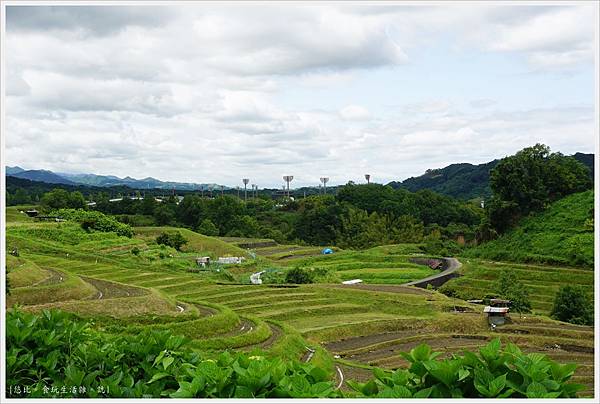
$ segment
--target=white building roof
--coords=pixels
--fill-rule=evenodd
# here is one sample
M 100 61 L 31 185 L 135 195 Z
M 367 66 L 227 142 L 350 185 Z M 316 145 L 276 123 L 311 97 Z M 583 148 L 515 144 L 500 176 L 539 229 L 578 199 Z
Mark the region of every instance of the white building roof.
M 509 312 L 509 308 L 505 307 L 496 307 L 486 306 L 484 309 L 484 313 L 507 313 Z

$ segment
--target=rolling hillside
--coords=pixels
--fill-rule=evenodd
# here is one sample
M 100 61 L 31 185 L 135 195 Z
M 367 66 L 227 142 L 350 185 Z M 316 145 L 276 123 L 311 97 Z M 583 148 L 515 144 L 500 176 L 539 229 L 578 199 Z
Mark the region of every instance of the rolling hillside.
M 487 197 L 491 196 L 491 190 L 489 186 L 489 181 L 490 171 L 497 165 L 500 160 L 494 160 L 487 163 L 476 165 L 466 163 L 454 164 L 438 169 L 431 169 L 421 176 L 409 178 L 401 182 L 395 181 L 388 184 L 394 188 L 403 188 L 413 192 L 423 189 L 429 189 L 436 192 L 457 198 L 466 200 L 480 197 Z M 594 154 L 576 153 L 571 156 L 588 168 L 592 177 L 594 174 Z
M 566 197 L 554 203 L 543 212 L 524 219 L 518 227 L 497 239 L 466 251 L 464 256 L 516 262 L 527 262 L 559 264 L 592 268 L 594 261 L 594 244 L 593 221 L 594 195 L 591 190 Z

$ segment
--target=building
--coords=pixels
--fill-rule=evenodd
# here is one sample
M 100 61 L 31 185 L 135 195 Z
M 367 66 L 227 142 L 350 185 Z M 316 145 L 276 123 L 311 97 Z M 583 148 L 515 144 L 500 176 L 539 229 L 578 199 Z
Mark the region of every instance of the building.
M 488 323 L 493 326 L 496 326 L 505 324 L 508 315 L 509 309 L 508 307 L 498 307 L 486 306 L 483 311 L 486 315 L 487 313 Z
M 241 264 L 244 259 L 245 261 L 245 257 L 219 257 L 217 261 L 217 263 L 222 264 Z
M 204 257 L 200 257 L 196 258 L 196 261 L 197 265 L 204 268 L 210 265 L 210 257 L 206 256 Z

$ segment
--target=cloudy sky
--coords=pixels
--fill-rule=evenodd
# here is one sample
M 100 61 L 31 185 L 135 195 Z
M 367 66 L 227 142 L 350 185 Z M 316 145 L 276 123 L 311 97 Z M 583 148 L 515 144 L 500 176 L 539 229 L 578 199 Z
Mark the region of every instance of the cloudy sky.
M 332 184 L 359 181 L 369 172 L 377 183 L 420 175 L 426 170 L 460 162 L 483 163 L 541 141 L 562 153 L 594 152 L 596 134 L 594 124 L 594 37 L 596 5 L 554 6 L 491 6 L 481 3 L 441 6 L 326 4 L 229 5 L 208 3 L 181 6 L 67 6 L 8 6 L 6 10 L 5 72 L 6 88 L 5 155 L 7 164 L 65 172 L 89 172 L 139 178 L 151 176 L 164 180 L 223 183 L 235 187 L 244 176 L 260 186 L 280 186 L 284 174 L 295 175 L 293 186 L 317 184 L 319 176 L 330 176 Z

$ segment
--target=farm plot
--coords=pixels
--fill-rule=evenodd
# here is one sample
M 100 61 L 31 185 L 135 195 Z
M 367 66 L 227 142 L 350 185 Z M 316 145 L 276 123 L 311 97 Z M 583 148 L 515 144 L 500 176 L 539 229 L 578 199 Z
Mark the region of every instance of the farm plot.
M 561 286 L 566 284 L 590 287 L 594 284 L 594 274 L 592 270 L 549 266 L 516 264 L 482 261 L 470 259 L 463 262 L 462 276 L 451 280 L 442 288 L 446 293 L 450 292 L 454 296 L 464 299 L 481 299 L 487 294 L 495 292 L 495 282 L 502 270 L 510 270 L 515 272 L 519 279 L 528 288 L 533 310 L 545 314 L 550 314 L 556 293 Z
M 9 279 L 15 280 L 11 303 L 27 304 L 26 309 L 58 308 L 96 319 L 96 326 L 111 333 L 136 334 L 148 327 L 190 337 L 192 346 L 210 355 L 229 349 L 247 351 L 268 350 L 270 355 L 308 360 L 329 369 L 332 379 L 338 376 L 336 365 L 349 379 L 367 378 L 371 365 L 392 369 L 406 364 L 398 354 L 422 342 L 428 342 L 437 350 L 449 354 L 466 348 L 475 349 L 498 335 L 505 341 L 514 341 L 526 351 L 545 353 L 563 362 L 574 361 L 580 364 L 575 380 L 588 385 L 587 396 L 593 393 L 593 332 L 592 328 L 567 325 L 539 316 L 516 318 L 509 324 L 491 333 L 479 307 L 432 291 L 400 285 L 437 272 L 425 266 L 410 263 L 408 259 L 415 249 L 409 246 L 385 246 L 361 252 L 338 251 L 330 255 L 278 259 L 290 246 L 264 246 L 264 258 L 273 263 L 287 261 L 295 266 L 320 268 L 334 272 L 341 279 L 362 278 L 367 284 L 357 285 L 325 284 L 293 285 L 263 285 L 233 284 L 223 278 L 186 272 L 185 265 L 194 254 L 238 254 L 245 251 L 223 241 L 201 236 L 183 253 L 167 250 L 174 258 L 159 259 L 153 239 L 163 228 L 141 228 L 133 239 L 124 239 L 113 234 L 89 234 L 70 224 L 19 224 L 8 228 L 8 241 L 19 246 L 21 256 L 8 258 Z M 554 283 L 560 282 L 560 268 L 516 266 L 524 278 L 532 267 L 527 283 L 535 286 L 546 273 Z M 487 273 L 469 273 L 473 268 L 467 267 L 465 289 L 484 290 L 495 277 Z M 586 271 L 566 269 L 578 283 L 593 282 Z M 548 302 L 546 291 L 536 288 L 536 301 Z M 130 252 L 130 246 L 138 246 L 142 252 L 139 257 Z M 471 312 L 453 312 L 456 306 Z M 296 253 L 305 247 L 292 246 Z M 502 268 L 503 264 L 496 263 L 493 269 Z

